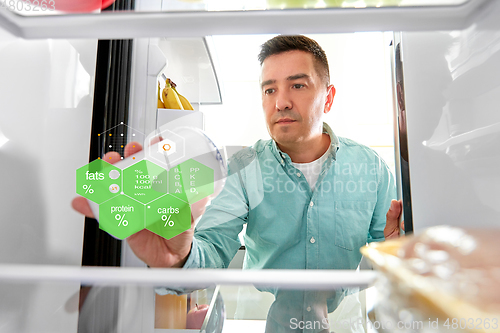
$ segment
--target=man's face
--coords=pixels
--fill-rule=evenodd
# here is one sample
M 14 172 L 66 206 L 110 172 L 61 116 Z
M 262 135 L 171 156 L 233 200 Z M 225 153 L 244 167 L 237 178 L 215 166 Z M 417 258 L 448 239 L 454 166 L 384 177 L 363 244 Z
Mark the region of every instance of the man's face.
M 323 115 L 330 111 L 335 91 L 333 86 L 327 87 L 315 69 L 313 56 L 309 53 L 303 51 L 295 50 L 270 56 L 263 61 L 262 68 L 261 84 L 262 98 L 262 103 L 269 133 L 278 144 L 289 147 L 306 142 L 321 135 L 323 127 L 322 122 Z

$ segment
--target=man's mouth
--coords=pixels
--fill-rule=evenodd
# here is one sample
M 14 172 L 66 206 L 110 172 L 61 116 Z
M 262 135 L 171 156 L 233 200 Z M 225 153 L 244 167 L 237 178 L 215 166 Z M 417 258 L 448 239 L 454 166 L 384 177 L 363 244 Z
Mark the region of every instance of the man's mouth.
M 276 123 L 281 124 L 288 124 L 296 121 L 296 120 L 289 118 L 283 118 L 276 121 Z

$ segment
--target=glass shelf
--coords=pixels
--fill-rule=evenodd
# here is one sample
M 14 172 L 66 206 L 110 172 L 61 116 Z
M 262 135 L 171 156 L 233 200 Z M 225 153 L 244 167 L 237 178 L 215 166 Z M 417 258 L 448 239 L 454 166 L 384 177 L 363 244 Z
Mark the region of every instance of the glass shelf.
M 356 324 L 366 325 L 367 292 L 360 290 L 368 287 L 380 276 L 377 272 L 369 270 L 257 270 L 223 269 L 173 269 L 118 267 L 88 267 L 53 265 L 24 265 L 0 264 L 0 309 L 11 315 L 8 320 L 0 315 L 0 323 L 5 331 L 25 332 L 34 331 L 67 332 L 132 332 L 155 333 L 192 332 L 248 332 L 263 331 L 269 317 L 291 320 L 304 311 L 311 314 L 310 319 L 327 319 L 332 323 L 348 320 L 347 315 L 356 317 Z M 194 308 L 207 311 L 202 325 L 195 331 L 189 323 L 197 322 Z M 354 314 L 346 311 L 355 304 L 359 311 Z M 351 303 L 345 304 L 344 297 Z
M 130 267 L 101 267 L 50 265 L 32 265 L 0 264 L 0 284 L 4 281 L 31 282 L 36 281 L 59 282 L 76 282 L 84 284 L 107 285 L 126 285 L 135 284 L 151 286 L 165 285 L 191 288 L 202 287 L 206 285 L 227 284 L 231 285 L 238 284 L 251 284 L 270 287 L 309 289 L 335 288 L 341 286 L 366 286 L 373 282 L 377 272 L 371 271 L 336 270 L 269 270 L 209 269 L 165 269 L 153 268 L 149 269 Z
M 155 12 L 206 11 L 240 11 L 286 9 L 309 9 L 332 8 L 372 8 L 395 7 L 444 6 L 454 6 L 461 5 L 472 0 L 163 0 L 161 1 L 136 1 L 135 12 Z M 100 1 L 40 0 L 18 0 L 11 2 L 3 0 L 5 4 L 0 0 L 0 6 L 4 6 L 9 10 L 23 16 L 67 15 L 84 13 L 99 14 L 102 8 L 112 9 L 114 0 Z
M 33 6 L 26 8 L 24 0 L 14 0 L 19 8 L 0 8 L 0 26 L 17 36 L 29 39 L 50 38 L 79 38 L 124 39 L 147 37 L 200 37 L 209 35 L 278 33 L 285 34 L 335 33 L 365 31 L 419 31 L 464 29 L 473 21 L 473 17 L 487 11 L 487 6 L 492 0 L 293 0 L 221 0 L 187 1 L 175 0 L 153 1 L 135 1 L 135 10 L 92 10 L 60 11 L 49 9 L 35 11 Z M 62 6 L 70 0 L 28 0 L 54 2 Z

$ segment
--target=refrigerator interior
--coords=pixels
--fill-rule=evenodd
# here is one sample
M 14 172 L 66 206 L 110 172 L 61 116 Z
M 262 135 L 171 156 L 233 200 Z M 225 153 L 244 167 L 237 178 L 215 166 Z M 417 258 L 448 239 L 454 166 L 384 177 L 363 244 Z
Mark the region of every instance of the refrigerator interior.
M 0 158 L 1 264 L 81 266 L 84 218 L 71 208 L 71 199 L 76 196 L 75 170 L 88 163 L 96 66 L 97 32 L 91 26 L 87 38 L 79 32 L 75 37 L 25 39 L 11 34 L 9 29 L 0 29 Z M 497 19 L 500 13 L 499 2 L 483 1 L 487 7 L 457 29 L 455 22 L 449 30 L 444 19 L 437 31 L 420 31 L 409 23 L 408 32 L 397 18 L 392 30 L 381 24 L 382 30 L 401 31 L 410 173 L 412 182 L 413 223 L 415 232 L 432 225 L 447 224 L 465 227 L 499 227 L 500 178 L 498 170 L 499 102 L 498 85 L 500 29 Z M 363 33 L 348 33 L 333 26 L 332 30 L 343 34 L 326 35 L 316 27 L 308 30 L 306 22 L 306 32 L 325 46 L 330 62 L 332 82 L 338 89 L 333 109 L 326 120 L 338 135 L 349 137 L 374 148 L 396 169 L 394 162 L 393 101 L 389 45 L 393 33 L 372 31 Z M 262 138 L 268 138 L 261 111 L 258 81 L 259 66 L 256 59 L 259 45 L 272 35 L 255 34 L 229 35 L 231 30 L 226 26 L 223 33 L 211 35 L 212 54 L 220 84 L 222 104 L 196 104 L 203 117 L 204 130 L 218 146 L 247 146 Z M 78 327 L 78 307 L 80 280 L 61 283 L 0 283 L 0 332 L 76 332 Z M 140 295 L 139 306 L 132 311 L 142 312 L 143 321 L 128 325 L 121 323 L 120 330 L 137 329 L 146 333 L 150 328 L 153 288 L 146 286 L 141 293 L 130 291 L 112 296 L 124 299 Z M 146 97 L 155 96 L 156 90 L 141 91 L 137 87 L 133 115 L 140 115 Z M 153 127 L 157 115 L 148 114 L 147 118 L 135 117 L 135 128 L 142 130 Z M 262 318 L 268 310 L 254 306 L 249 318 Z M 163 37 L 137 39 L 147 50 L 152 40 L 163 41 Z M 227 287 L 227 299 L 237 300 L 236 294 L 246 290 L 238 291 Z M 237 305 L 226 305 L 235 318 Z M 167 38 L 177 38 L 175 28 Z M 481 1 L 461 2 L 463 6 Z M 148 74 L 143 70 L 138 82 Z M 131 311 L 122 307 L 116 313 Z

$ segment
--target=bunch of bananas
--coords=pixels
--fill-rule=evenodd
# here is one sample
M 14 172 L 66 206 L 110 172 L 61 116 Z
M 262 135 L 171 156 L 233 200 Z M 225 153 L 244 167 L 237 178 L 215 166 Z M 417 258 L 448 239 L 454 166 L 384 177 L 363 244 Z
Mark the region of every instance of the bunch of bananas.
M 162 76 L 165 81 L 165 87 L 162 92 L 158 81 L 158 100 L 157 102 L 158 108 L 174 109 L 187 110 L 194 110 L 190 102 L 183 96 L 177 92 L 176 88 L 176 84 L 168 78 L 166 78 L 162 73 Z

